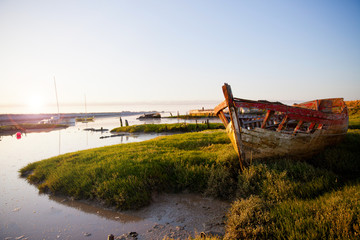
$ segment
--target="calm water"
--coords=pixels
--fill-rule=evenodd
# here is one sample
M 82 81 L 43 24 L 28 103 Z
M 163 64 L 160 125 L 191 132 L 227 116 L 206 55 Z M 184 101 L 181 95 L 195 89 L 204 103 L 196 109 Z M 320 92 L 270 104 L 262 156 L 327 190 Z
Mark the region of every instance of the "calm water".
M 90 123 L 78 123 L 65 129 L 48 132 L 28 133 L 18 140 L 15 136 L 1 136 L 0 145 L 0 240 L 9 237 L 15 238 L 23 235 L 29 239 L 105 239 L 109 233 L 119 235 L 135 230 L 139 232 L 144 231 L 155 223 L 150 219 L 94 207 L 84 203 L 71 201 L 64 198 L 51 197 L 45 194 L 40 195 L 36 187 L 27 183 L 25 179 L 19 177 L 18 170 L 30 163 L 61 154 L 90 148 L 148 140 L 159 135 L 151 134 L 133 136 L 113 137 L 100 139 L 100 137 L 112 135 L 108 132 L 91 132 L 82 130 L 86 128 L 97 128 L 112 129 L 119 126 L 119 117 L 98 119 Z M 127 119 L 131 125 L 140 123 L 135 116 L 121 118 Z M 164 119 L 160 120 L 153 120 L 157 123 L 165 123 L 178 122 L 178 120 Z M 90 232 L 91 236 L 85 236 Z

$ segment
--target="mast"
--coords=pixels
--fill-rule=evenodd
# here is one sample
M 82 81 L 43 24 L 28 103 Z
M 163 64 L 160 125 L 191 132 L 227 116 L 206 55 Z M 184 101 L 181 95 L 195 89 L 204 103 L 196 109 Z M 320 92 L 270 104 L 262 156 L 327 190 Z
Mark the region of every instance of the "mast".
M 84 94 L 85 104 L 85 121 L 87 117 L 87 111 L 86 98 L 86 94 Z
M 60 115 L 59 108 L 58 98 L 56 84 L 55 75 L 54 77 L 54 81 L 55 91 L 57 104 L 58 114 L 58 119 L 60 119 Z

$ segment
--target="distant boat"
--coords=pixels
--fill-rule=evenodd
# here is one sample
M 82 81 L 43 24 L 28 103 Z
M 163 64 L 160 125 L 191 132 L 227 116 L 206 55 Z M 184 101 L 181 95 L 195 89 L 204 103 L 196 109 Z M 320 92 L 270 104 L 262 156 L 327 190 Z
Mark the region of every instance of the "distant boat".
M 93 122 L 95 117 L 94 116 L 90 117 L 87 117 L 87 111 L 86 98 L 86 94 L 85 97 L 85 116 L 83 117 L 79 117 L 75 118 L 75 121 L 78 122 L 86 123 L 89 122 Z
M 94 120 L 94 116 L 92 117 L 78 117 L 74 120 L 77 122 L 84 122 L 82 123 L 93 122 Z
M 225 100 L 217 106 L 214 110 L 224 124 L 229 137 L 239 157 L 241 168 L 248 165 L 252 158 L 262 157 L 286 156 L 290 155 L 298 157 L 307 157 L 317 153 L 327 146 L 337 143 L 342 140 L 347 132 L 349 119 L 347 107 L 342 98 L 320 99 L 291 106 L 285 105 L 279 102 L 270 102 L 261 100 L 257 101 L 242 99 L 233 97 L 231 89 L 228 84 L 224 84 L 223 89 Z
M 52 117 L 47 119 L 43 119 L 37 123 L 42 124 L 58 124 L 60 120 L 57 116 L 56 117 Z
M 154 119 L 161 118 L 161 114 L 159 113 L 150 113 L 148 114 L 144 114 L 137 118 L 139 120 L 150 119 Z
M 72 123 L 71 119 L 62 119 L 60 114 L 59 107 L 58 97 L 57 92 L 55 76 L 54 77 L 54 83 L 55 93 L 57 104 L 57 108 L 58 112 L 57 116 L 53 116 L 47 119 L 44 119 L 38 122 L 40 124 L 68 124 L 66 125 L 72 124 Z

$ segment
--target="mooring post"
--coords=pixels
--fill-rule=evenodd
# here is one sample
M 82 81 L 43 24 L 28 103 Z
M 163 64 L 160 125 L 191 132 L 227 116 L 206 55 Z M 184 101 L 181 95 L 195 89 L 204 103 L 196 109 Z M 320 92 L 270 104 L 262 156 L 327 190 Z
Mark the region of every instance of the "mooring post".
M 120 119 L 120 126 L 123 127 L 123 124 L 121 116 Z
M 109 236 L 108 234 L 108 240 L 114 240 L 114 235 L 110 234 Z
M 125 126 L 129 126 L 128 122 L 125 118 Z

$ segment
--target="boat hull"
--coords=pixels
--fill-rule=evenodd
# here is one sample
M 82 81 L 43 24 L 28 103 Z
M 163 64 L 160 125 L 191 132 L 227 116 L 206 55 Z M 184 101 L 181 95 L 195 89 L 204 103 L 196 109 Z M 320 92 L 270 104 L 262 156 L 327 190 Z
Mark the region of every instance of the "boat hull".
M 258 101 L 234 98 L 229 85 L 225 84 L 223 89 L 225 100 L 216 107 L 214 111 L 224 124 L 229 137 L 239 157 L 241 169 L 248 164 L 252 159 L 273 157 L 280 156 L 290 156 L 300 158 L 308 157 L 322 151 L 325 147 L 339 143 L 343 139 L 347 132 L 348 126 L 348 111 L 345 103 L 342 98 L 324 99 L 316 100 L 292 106 L 288 106 L 278 102 Z
M 347 132 L 347 128 L 341 128 L 334 130 L 317 130 L 311 134 L 298 133 L 297 135 L 293 135 L 264 129 L 260 128 L 256 128 L 249 130 L 242 128 L 241 131 L 241 140 L 244 146 L 245 155 L 248 161 L 252 159 L 261 158 L 276 157 L 289 156 L 299 158 L 309 157 L 322 151 L 325 147 L 337 144 L 342 141 Z M 234 130 L 231 123 L 227 127 L 227 133 L 234 147 L 235 151 L 238 149 L 234 140 L 235 139 Z

